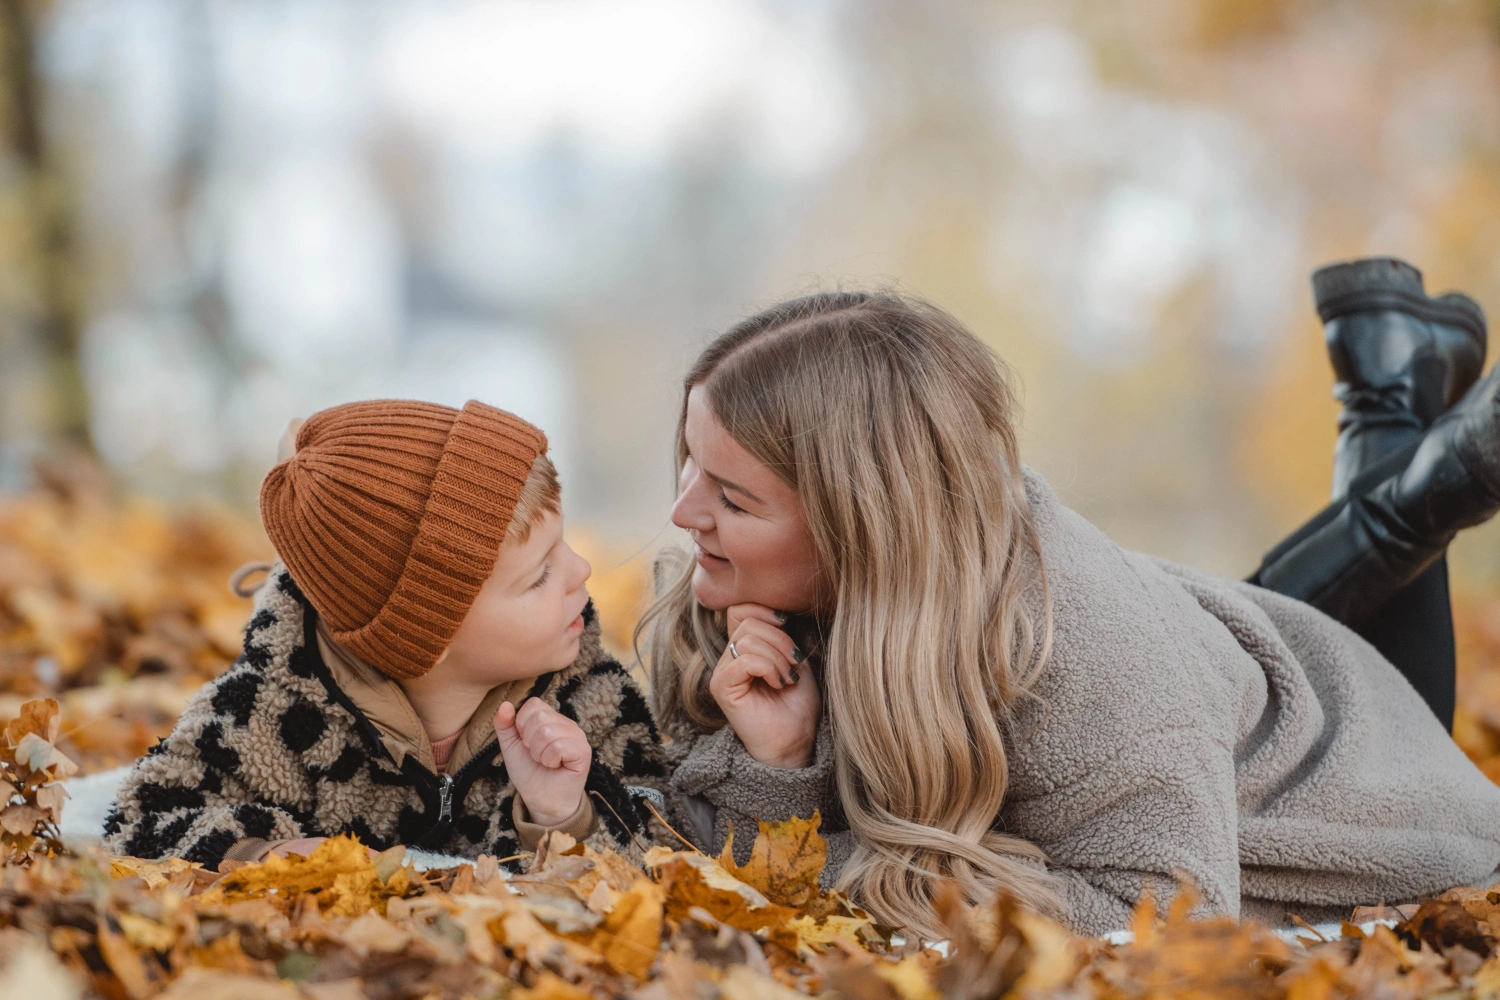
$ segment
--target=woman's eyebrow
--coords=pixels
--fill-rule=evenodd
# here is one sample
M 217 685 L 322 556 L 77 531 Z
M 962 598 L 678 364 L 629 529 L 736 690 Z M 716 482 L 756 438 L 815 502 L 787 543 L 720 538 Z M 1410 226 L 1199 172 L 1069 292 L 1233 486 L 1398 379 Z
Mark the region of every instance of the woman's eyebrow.
M 751 491 L 737 484 L 723 478 L 705 469 L 702 471 L 713 481 L 725 489 L 732 490 L 741 494 L 753 501 L 759 503 L 763 501 Z

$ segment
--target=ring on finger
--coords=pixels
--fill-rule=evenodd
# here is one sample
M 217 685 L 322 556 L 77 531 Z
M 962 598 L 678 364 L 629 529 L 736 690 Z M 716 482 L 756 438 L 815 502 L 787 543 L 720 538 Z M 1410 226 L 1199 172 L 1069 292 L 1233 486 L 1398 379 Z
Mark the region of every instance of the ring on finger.
M 738 653 L 736 643 L 732 640 L 728 646 L 732 659 L 738 658 L 740 654 Z

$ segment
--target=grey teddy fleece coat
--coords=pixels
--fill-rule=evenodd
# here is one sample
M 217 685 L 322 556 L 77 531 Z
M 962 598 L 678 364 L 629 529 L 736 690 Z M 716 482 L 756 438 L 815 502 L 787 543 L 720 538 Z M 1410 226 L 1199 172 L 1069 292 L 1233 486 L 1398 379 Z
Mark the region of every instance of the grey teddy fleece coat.
M 1080 516 L 1062 505 L 1042 478 L 1028 472 L 1027 489 L 1040 537 L 1053 605 L 1054 646 L 1030 699 L 1018 701 L 1009 790 L 996 826 L 1040 845 L 1061 884 L 1075 928 L 1094 935 L 1126 926 L 1131 908 L 1145 888 L 1170 897 L 1179 873 L 1197 883 L 1206 910 L 1283 923 L 1289 914 L 1334 919 L 1356 904 L 1402 901 L 1484 879 L 1500 865 L 1500 791 L 1468 761 L 1403 677 L 1370 644 L 1314 608 L 1257 587 L 1122 550 Z M 854 845 L 840 822 L 826 722 L 811 767 L 797 771 L 775 770 L 751 759 L 732 729 L 695 733 L 685 719 L 665 719 L 677 806 L 709 849 L 720 849 L 731 821 L 740 829 L 821 809 L 832 832 L 825 884 L 832 881 Z

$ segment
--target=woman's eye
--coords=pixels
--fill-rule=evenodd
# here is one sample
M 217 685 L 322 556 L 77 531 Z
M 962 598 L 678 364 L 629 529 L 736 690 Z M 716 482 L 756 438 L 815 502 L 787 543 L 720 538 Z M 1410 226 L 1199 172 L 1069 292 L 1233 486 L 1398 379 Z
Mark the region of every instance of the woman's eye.
M 725 493 L 721 490 L 718 495 L 720 503 L 727 509 L 733 512 L 743 512 L 744 509 L 730 501 Z

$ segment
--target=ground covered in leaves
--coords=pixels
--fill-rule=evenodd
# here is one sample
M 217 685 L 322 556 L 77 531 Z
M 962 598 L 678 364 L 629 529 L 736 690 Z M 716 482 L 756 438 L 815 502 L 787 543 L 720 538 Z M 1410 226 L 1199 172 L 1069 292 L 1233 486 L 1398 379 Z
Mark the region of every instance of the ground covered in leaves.
M 1148 901 L 1135 913 L 1132 944 L 1082 938 L 1003 899 L 976 910 L 938 900 L 950 938 L 940 950 L 908 943 L 817 883 L 825 852 L 815 819 L 761 827 L 750 864 L 657 848 L 646 871 L 557 835 L 508 871 L 492 858 L 450 870 L 417 872 L 398 848 L 377 856 L 348 838 L 329 842 L 313 854 L 211 873 L 187 862 L 116 858 L 59 838 L 63 778 L 128 763 L 170 728 L 188 696 L 235 657 L 250 603 L 229 593 L 224 581 L 240 563 L 270 556 L 255 524 L 220 508 L 176 511 L 116 495 L 85 469 L 53 468 L 33 493 L 0 499 L 0 721 L 0 807 L 0 997 L 213 998 L 495 997 L 702 1000 L 813 995 L 910 1000 L 944 997 L 1242 997 L 1317 1000 L 1355 996 L 1500 998 L 1500 889 L 1453 892 L 1412 912 L 1355 915 L 1402 917 L 1395 927 L 1346 925 L 1342 936 L 1302 946 L 1255 925 L 1190 918 L 1191 897 L 1180 898 L 1162 914 Z M 1500 597 L 1469 594 L 1456 607 L 1462 668 L 1456 739 L 1486 772 L 1500 781 Z M 623 646 L 640 597 L 639 574 L 633 568 L 597 574 L 591 586 L 616 646 Z
M 58 784 L 73 768 L 51 741 L 59 732 L 55 701 L 30 701 L 0 735 L 0 857 L 0 997 L 35 998 L 390 998 L 744 1000 L 812 995 L 868 1000 L 1025 997 L 1120 998 L 1221 996 L 1310 1000 L 1344 996 L 1489 998 L 1500 995 L 1500 891 L 1467 890 L 1426 902 L 1396 927 L 1345 925 L 1342 937 L 1296 944 L 1251 923 L 1190 917 L 1193 895 L 1185 890 L 1162 917 L 1148 899 L 1135 912 L 1129 945 L 1084 938 L 1005 899 L 971 909 L 949 895 L 936 902 L 949 938 L 936 948 L 903 941 L 841 896 L 818 888 L 827 849 L 816 818 L 761 825 L 748 863 L 657 847 L 647 853 L 645 870 L 555 832 L 513 872 L 489 856 L 452 869 L 420 872 L 407 864 L 401 846 L 377 855 L 347 836 L 323 842 L 309 857 L 289 856 L 212 872 L 180 859 L 142 860 L 61 844 L 56 824 L 65 803 Z

